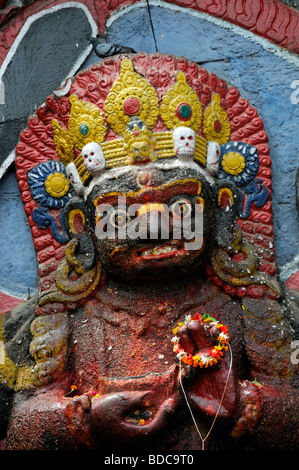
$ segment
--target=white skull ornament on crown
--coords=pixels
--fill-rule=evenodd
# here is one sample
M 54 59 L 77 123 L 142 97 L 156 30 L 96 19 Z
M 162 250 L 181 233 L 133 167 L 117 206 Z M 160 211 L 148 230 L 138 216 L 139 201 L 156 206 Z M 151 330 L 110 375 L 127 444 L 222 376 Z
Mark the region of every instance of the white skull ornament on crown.
M 176 128 L 173 132 L 173 138 L 174 146 L 176 154 L 179 159 L 188 160 L 193 160 L 194 155 L 195 151 L 195 132 L 190 128 L 183 126 Z
M 85 145 L 82 150 L 82 155 L 85 166 L 87 170 L 92 176 L 96 175 L 100 172 L 105 169 L 105 158 L 101 147 L 98 143 L 92 142 Z

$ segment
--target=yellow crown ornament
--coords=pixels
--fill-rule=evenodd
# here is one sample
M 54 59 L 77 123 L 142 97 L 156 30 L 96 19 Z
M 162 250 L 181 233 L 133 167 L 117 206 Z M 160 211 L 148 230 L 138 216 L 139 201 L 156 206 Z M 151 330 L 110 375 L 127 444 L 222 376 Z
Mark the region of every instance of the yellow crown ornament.
M 69 98 L 71 107 L 67 130 L 53 118 L 52 123 L 55 146 L 60 159 L 67 166 L 67 173 L 74 185 L 76 179 L 77 185 L 82 191 L 96 173 L 98 168 L 102 171 L 115 167 L 137 164 L 160 159 L 179 157 L 183 152 L 177 148 L 175 137 L 179 132 L 181 140 L 186 139 L 193 140 L 191 150 L 185 152 L 186 157 L 191 155 L 193 160 L 203 167 L 207 165 L 207 140 L 227 141 L 230 133 L 229 123 L 225 111 L 220 107 L 220 96 L 214 93 L 211 105 L 206 110 L 203 123 L 204 137 L 198 134 L 201 127 L 203 116 L 201 103 L 195 91 L 188 85 L 186 76 L 182 71 L 178 71 L 175 83 L 167 90 L 159 105 L 157 92 L 147 79 L 136 72 L 130 59 L 126 58 L 121 63 L 119 76 L 110 89 L 104 104 L 104 112 L 94 104 L 80 100 L 74 93 Z M 224 130 L 217 138 L 211 139 L 215 125 L 213 120 L 215 116 Z M 118 138 L 105 140 L 109 125 Z M 160 118 L 168 130 L 164 131 L 154 131 Z M 92 150 L 90 144 L 94 145 Z

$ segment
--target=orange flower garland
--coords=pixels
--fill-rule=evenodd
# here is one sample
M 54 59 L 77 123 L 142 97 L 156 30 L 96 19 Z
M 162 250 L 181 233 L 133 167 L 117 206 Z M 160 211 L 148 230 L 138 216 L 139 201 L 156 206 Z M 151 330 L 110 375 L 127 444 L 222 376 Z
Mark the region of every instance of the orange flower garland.
M 220 323 L 209 314 L 205 314 L 202 316 L 196 312 L 194 316 L 187 315 L 184 322 L 180 322 L 177 327 L 173 330 L 174 337 L 171 339 L 174 344 L 173 351 L 177 354 L 177 358 L 185 364 L 194 367 L 207 367 L 211 366 L 219 361 L 223 355 L 223 351 L 227 351 L 228 347 L 228 341 L 229 337 L 228 332 L 228 327 Z M 179 339 L 176 335 L 178 331 L 182 326 L 191 321 L 191 320 L 205 323 L 208 328 L 211 329 L 215 327 L 220 330 L 219 336 L 217 338 L 217 343 L 208 353 L 202 354 L 198 353 L 193 356 L 184 351 L 180 344 Z

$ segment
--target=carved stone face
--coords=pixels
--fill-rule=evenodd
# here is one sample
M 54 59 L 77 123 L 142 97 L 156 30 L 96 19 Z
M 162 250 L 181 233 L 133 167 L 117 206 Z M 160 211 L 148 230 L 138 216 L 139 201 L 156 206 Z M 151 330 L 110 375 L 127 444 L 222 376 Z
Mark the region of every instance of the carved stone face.
M 134 162 L 140 162 L 145 161 L 149 159 L 150 149 L 149 141 L 148 143 L 145 139 L 144 141 L 135 142 L 131 147 L 129 154 Z
M 210 191 L 206 181 L 194 169 L 173 167 L 166 170 L 153 163 L 140 168 L 136 166 L 128 167 L 127 171 L 110 179 L 103 179 L 101 183 L 93 189 L 88 199 L 89 213 L 94 215 L 94 230 L 99 257 L 105 271 L 116 277 L 140 282 L 152 279 L 161 278 L 171 275 L 182 276 L 200 269 L 206 262 L 206 255 L 213 240 L 214 220 Z M 182 232 L 177 232 L 180 225 Z
M 179 158 L 188 159 L 193 159 L 194 154 L 195 150 L 195 132 L 191 129 L 187 127 L 182 126 L 177 128 L 173 131 L 173 138 L 176 154 Z
M 82 150 L 82 155 L 84 162 L 86 168 L 91 175 L 95 175 L 96 174 L 105 168 L 105 160 L 103 152 L 100 145 L 94 142 L 93 142 L 84 146 Z

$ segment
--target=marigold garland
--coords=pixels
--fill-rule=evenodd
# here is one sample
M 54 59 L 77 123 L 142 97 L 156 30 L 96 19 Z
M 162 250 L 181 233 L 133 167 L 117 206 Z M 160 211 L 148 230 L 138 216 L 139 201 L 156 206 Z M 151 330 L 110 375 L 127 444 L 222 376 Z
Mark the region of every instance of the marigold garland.
M 171 339 L 174 344 L 173 351 L 177 354 L 177 358 L 185 364 L 194 367 L 209 367 L 218 362 L 223 357 L 223 351 L 227 351 L 229 338 L 227 326 L 220 323 L 209 314 L 204 314 L 202 317 L 199 313 L 195 313 L 195 316 L 187 315 L 184 322 L 179 322 L 177 327 L 172 331 L 175 336 Z M 176 335 L 178 331 L 182 326 L 191 321 L 191 320 L 205 323 L 209 329 L 215 327 L 221 331 L 217 339 L 217 343 L 208 353 L 191 355 L 184 351 L 180 344 L 179 339 Z

